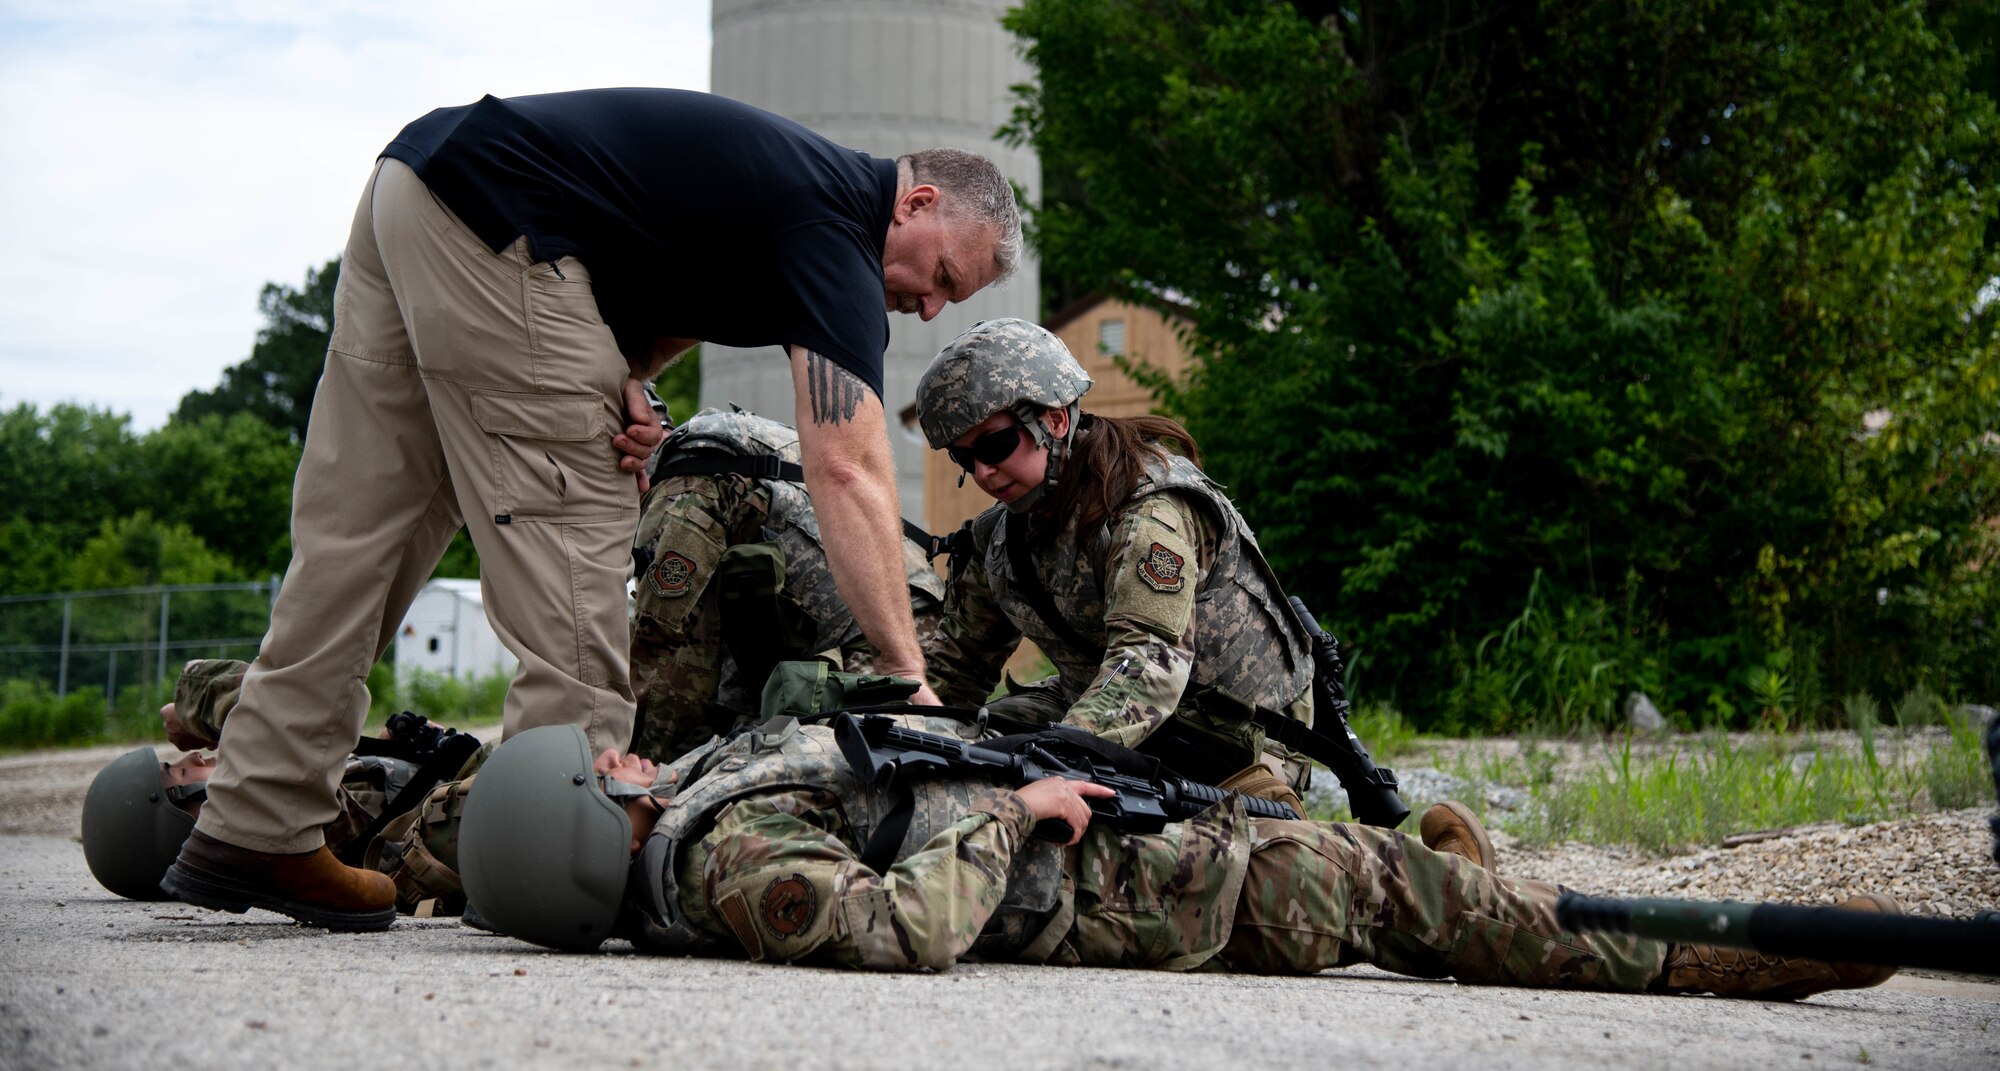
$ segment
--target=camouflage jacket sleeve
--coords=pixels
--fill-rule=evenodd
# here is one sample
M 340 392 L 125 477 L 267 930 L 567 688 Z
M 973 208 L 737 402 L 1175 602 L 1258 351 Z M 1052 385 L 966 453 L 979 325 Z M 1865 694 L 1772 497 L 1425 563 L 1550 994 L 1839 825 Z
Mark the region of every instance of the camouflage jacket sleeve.
M 769 493 L 745 475 L 677 475 L 655 486 L 645 495 L 634 544 L 649 561 L 645 571 L 635 578 L 636 612 L 642 621 L 655 622 L 670 632 L 678 628 L 699 600 L 723 551 L 735 544 L 758 541 L 769 510 Z
M 205 739 L 212 748 L 219 739 L 223 723 L 239 698 L 248 663 L 230 659 L 204 659 L 187 662 L 175 684 L 175 711 L 187 730 Z
M 1113 520 L 1104 566 L 1106 650 L 1094 683 L 1072 704 L 1064 721 L 1129 747 L 1136 747 L 1172 715 L 1184 692 L 1194 660 L 1194 618 L 1196 593 L 1213 554 L 1201 514 L 1178 494 L 1164 493 L 1140 497 Z
M 943 618 L 925 654 L 928 682 L 944 704 L 977 706 L 984 702 L 998 683 L 1007 658 L 1012 654 L 1022 635 L 1002 609 L 991 590 L 983 563 L 976 551 L 954 567 L 946 587 Z
M 729 805 L 683 865 L 684 888 L 701 888 L 701 903 L 684 905 L 693 921 L 714 932 L 733 935 L 753 960 L 803 961 L 879 970 L 946 969 L 969 949 L 1003 898 L 1011 855 L 1030 833 L 1033 821 L 1025 803 L 1012 791 L 993 789 L 976 798 L 969 813 L 881 875 L 863 865 L 850 843 L 836 801 L 823 790 L 803 789 L 762 794 Z

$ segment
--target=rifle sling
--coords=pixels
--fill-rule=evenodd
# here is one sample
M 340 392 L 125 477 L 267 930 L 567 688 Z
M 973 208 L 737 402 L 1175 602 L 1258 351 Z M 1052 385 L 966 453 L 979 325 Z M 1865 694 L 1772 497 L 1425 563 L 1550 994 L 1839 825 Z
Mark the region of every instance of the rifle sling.
M 436 750 L 423 760 L 414 776 L 396 796 L 384 806 L 383 811 L 340 850 L 339 855 L 347 865 L 358 865 L 369 844 L 395 818 L 420 805 L 436 785 L 447 777 L 455 775 L 481 746 L 477 738 L 461 733 L 452 733 L 442 740 Z
M 653 476 L 655 480 L 684 475 L 742 475 L 757 479 L 804 483 L 803 467 L 771 455 L 737 455 L 702 450 L 657 466 Z M 906 518 L 901 521 L 903 534 L 925 551 L 928 560 L 953 549 L 957 533 L 937 537 Z
M 898 851 L 912 823 L 914 814 L 914 793 L 908 785 L 900 787 L 899 798 L 870 836 L 860 855 L 862 864 L 879 875 L 885 875 L 893 865 Z
M 1346 760 L 1354 754 L 1350 745 L 1300 721 L 1260 706 L 1255 708 L 1252 721 L 1266 733 L 1267 738 L 1304 755 L 1336 772 L 1341 770 Z

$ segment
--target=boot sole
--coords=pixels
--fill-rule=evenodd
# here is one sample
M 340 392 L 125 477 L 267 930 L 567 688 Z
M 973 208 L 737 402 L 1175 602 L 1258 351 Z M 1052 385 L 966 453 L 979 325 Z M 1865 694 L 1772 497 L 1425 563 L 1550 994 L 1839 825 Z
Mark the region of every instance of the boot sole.
M 185 868 L 177 862 L 169 868 L 161 883 L 162 890 L 179 900 L 196 906 L 241 914 L 254 907 L 280 913 L 305 924 L 343 932 L 370 932 L 386 930 L 393 924 L 396 914 L 394 906 L 374 911 L 353 911 L 328 908 L 280 898 L 268 892 Z

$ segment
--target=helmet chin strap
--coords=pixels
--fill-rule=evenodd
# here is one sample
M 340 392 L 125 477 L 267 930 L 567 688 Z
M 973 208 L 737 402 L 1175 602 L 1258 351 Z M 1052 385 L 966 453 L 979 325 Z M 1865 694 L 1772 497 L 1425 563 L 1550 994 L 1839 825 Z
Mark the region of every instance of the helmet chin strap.
M 1015 414 L 1029 431 L 1036 446 L 1047 450 L 1047 463 L 1044 481 L 1005 506 L 1012 513 L 1022 513 L 1032 510 L 1059 481 L 1061 471 L 1080 424 L 1080 402 L 1073 401 L 1065 407 L 1068 417 L 1068 429 L 1060 439 L 1051 433 L 1040 417 L 1045 410 L 1029 405 L 1016 408 Z

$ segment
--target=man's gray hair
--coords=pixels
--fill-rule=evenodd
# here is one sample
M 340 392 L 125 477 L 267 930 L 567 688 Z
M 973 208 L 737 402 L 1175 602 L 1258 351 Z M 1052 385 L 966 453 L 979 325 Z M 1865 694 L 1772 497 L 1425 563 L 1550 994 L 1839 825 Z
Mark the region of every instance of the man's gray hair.
M 995 284 L 1008 278 L 1018 265 L 1023 245 L 1021 220 L 1013 188 L 994 163 L 977 153 L 953 148 L 934 148 L 898 157 L 899 168 L 908 166 L 912 185 L 933 185 L 943 194 L 942 209 L 960 220 L 983 226 L 995 232 L 994 262 L 997 269 Z

